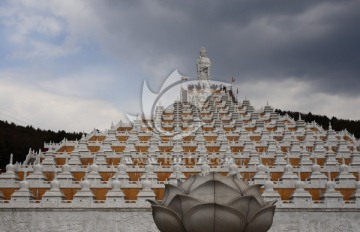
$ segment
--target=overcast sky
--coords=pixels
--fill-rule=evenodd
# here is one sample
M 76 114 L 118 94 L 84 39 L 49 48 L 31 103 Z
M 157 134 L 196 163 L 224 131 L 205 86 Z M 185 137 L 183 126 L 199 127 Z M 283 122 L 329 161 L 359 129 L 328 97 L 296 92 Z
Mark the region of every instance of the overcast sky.
M 229 0 L 165 1 L 71 0 L 3 0 L 0 4 L 0 119 L 46 129 L 90 132 L 94 127 L 103 130 L 109 128 L 112 121 L 116 123 L 123 117 L 122 112 L 135 114 L 141 110 L 141 98 L 142 84 L 145 79 L 153 92 L 157 92 L 168 75 L 175 69 L 187 76 L 196 77 L 195 63 L 201 47 L 206 47 L 212 63 L 212 79 L 229 82 L 233 76 L 239 89 L 239 99 L 248 98 L 257 109 L 265 105 L 267 101 L 276 108 L 334 116 L 349 119 L 360 119 L 360 1 L 335 0 L 317 1 L 311 0 L 291 1 Z

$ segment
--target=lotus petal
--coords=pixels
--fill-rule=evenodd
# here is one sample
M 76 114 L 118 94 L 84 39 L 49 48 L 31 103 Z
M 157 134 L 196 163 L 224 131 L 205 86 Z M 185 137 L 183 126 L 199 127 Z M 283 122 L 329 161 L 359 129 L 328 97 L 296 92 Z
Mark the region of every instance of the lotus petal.
M 167 206 L 173 198 L 174 197 L 178 194 L 184 194 L 185 192 L 180 187 L 170 184 L 165 184 L 165 191 L 162 203 L 163 206 Z
M 228 203 L 227 202 L 227 206 L 235 209 L 242 213 L 248 221 L 255 213 L 257 213 L 262 207 L 262 206 L 254 196 L 243 196 L 245 197 L 240 197 Z
M 262 206 L 265 206 L 266 204 L 261 196 L 260 188 L 263 186 L 259 184 L 255 184 L 257 185 L 253 185 L 247 188 L 244 193 L 244 196 L 252 196 L 256 197 L 256 198 Z
M 275 207 L 273 204 L 262 209 L 255 213 L 255 215 L 251 218 L 250 219 L 245 230 L 245 232 L 267 232 L 270 228 L 273 222 L 273 218 L 275 211 Z
M 196 176 L 194 175 L 189 176 L 184 182 L 183 182 L 179 184 L 179 187 L 184 190 L 184 191 L 187 195 L 191 186 L 194 182 L 196 178 Z
M 145 200 L 147 201 L 152 205 L 159 205 L 161 204 L 157 201 L 152 200 L 148 199 Z
M 272 205 L 275 205 L 276 204 L 278 200 L 275 200 L 266 202 L 265 203 L 266 206 Z
M 186 195 L 176 195 L 169 204 L 168 207 L 169 208 L 173 210 L 179 215 L 180 215 L 182 219 L 184 215 L 193 207 L 197 205 L 205 203 L 199 200 Z
M 214 180 L 214 173 L 211 173 L 205 176 L 196 176 L 195 179 L 190 187 L 188 192 L 186 193 L 188 194 L 198 187 L 199 186 L 206 182 L 210 180 Z
M 214 231 L 219 232 L 236 232 L 243 231 L 246 225 L 246 220 L 244 216 L 239 212 L 231 208 L 225 206 L 212 203 L 207 203 L 198 205 L 190 209 L 187 214 L 185 214 L 183 221 L 184 227 L 186 231 L 197 232 L 210 232 Z
M 234 179 L 235 175 L 225 176 L 219 175 L 215 175 L 214 178 L 214 180 L 217 180 L 227 185 L 240 193 L 242 192 L 239 186 L 235 183 Z
M 239 178 L 235 175 L 223 176 L 218 173 L 211 173 L 206 176 L 190 176 L 185 182 L 181 183 L 177 186 L 169 184 L 165 184 L 165 191 L 163 200 L 161 204 L 157 201 L 148 200 L 152 204 L 154 220 L 158 228 L 163 232 L 177 231 L 182 232 L 233 232 L 266 232 L 271 227 L 275 210 L 275 201 L 271 202 L 266 202 L 262 199 L 260 189 L 261 185 L 257 185 L 249 186 L 247 182 Z
M 237 191 L 225 184 L 221 182 L 214 180 L 208 180 L 208 181 L 198 186 L 189 193 L 189 196 L 205 201 L 205 202 L 221 204 L 225 204 L 229 201 L 241 196 L 241 194 Z
M 158 228 L 161 232 L 186 232 L 183 227 L 181 219 L 175 212 L 170 209 L 167 208 L 159 205 L 154 205 L 152 206 L 153 218 L 155 223 Z
M 249 196 L 261 196 L 260 188 L 263 186 L 259 184 L 255 184 L 255 185 L 250 186 L 244 191 L 244 195 Z
M 249 186 L 247 182 L 239 178 L 235 175 L 233 175 L 233 180 L 238 186 L 242 194 L 249 188 Z

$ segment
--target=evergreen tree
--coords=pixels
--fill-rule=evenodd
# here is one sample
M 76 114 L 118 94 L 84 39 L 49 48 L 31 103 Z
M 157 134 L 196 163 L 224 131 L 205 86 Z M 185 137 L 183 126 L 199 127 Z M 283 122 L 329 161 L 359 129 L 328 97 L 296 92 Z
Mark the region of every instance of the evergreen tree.
M 295 120 L 299 120 L 299 114 L 301 114 L 301 117 L 304 121 L 309 122 L 315 121 L 317 124 L 321 125 L 324 129 L 328 130 L 329 126 L 329 123 L 331 123 L 333 129 L 336 131 L 346 130 L 352 134 L 357 138 L 360 138 L 360 120 L 356 120 L 338 119 L 336 117 L 332 117 L 331 119 L 324 115 L 314 115 L 310 112 L 307 114 L 305 114 L 297 112 L 287 111 L 283 111 L 279 109 L 276 109 L 275 112 L 280 113 L 278 114 L 283 115 L 287 114 Z
M 23 162 L 30 148 L 36 151 L 44 148 L 44 142 L 49 142 L 51 141 L 57 143 L 61 142 L 65 137 L 69 140 L 81 139 L 81 133 L 68 133 L 63 130 L 56 132 L 50 130 L 46 130 L 36 129 L 31 126 L 19 126 L 13 123 L 9 123 L 6 121 L 0 121 L 0 168 L 3 169 L 9 163 L 9 159 L 11 152 L 14 156 L 14 162 L 18 161 Z

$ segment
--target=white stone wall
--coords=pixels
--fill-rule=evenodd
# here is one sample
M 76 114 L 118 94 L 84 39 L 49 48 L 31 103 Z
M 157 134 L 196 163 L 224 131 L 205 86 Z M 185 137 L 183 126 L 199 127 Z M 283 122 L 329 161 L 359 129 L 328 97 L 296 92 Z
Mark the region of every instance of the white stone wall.
M 0 231 L 3 232 L 72 232 L 80 231 L 78 232 L 110 232 L 114 231 L 121 232 L 149 232 L 158 231 L 153 221 L 150 209 L 142 210 L 129 210 L 125 211 L 108 209 L 83 209 L 58 209 L 54 210 L 42 209 L 5 209 L 0 209 Z
M 153 221 L 150 209 L 0 209 L 0 232 L 15 232 L 51 232 L 75 231 L 108 232 L 116 231 L 125 232 L 152 232 L 158 231 Z M 360 211 L 342 210 L 324 210 L 318 211 L 310 210 L 288 209 L 281 209 L 276 212 L 273 226 L 269 232 L 339 232 L 343 231 L 348 232 L 360 232 Z
M 293 210 L 282 210 L 275 213 L 273 226 L 268 232 L 342 232 L 340 231 L 349 232 L 360 232 L 360 211 L 343 211 L 338 209 L 322 211 L 320 210 Z

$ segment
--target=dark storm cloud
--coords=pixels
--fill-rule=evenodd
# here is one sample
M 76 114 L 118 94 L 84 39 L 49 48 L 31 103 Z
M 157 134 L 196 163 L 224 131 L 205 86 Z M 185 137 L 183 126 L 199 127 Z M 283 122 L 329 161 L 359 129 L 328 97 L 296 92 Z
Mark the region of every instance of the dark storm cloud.
M 272 79 L 279 81 L 292 77 L 313 82 L 318 91 L 341 94 L 358 95 L 360 84 L 360 25 L 360 1 L 257 1 L 253 0 L 239 1 L 202 0 L 202 1 L 110 1 L 105 4 L 94 1 L 96 11 L 104 23 L 111 35 L 107 39 L 107 49 L 115 54 L 155 66 L 162 61 L 168 70 L 174 64 L 166 63 L 169 56 L 176 56 L 178 67 L 183 73 L 194 76 L 194 64 L 200 47 L 205 45 L 213 64 L 213 75 L 216 79 L 229 80 L 231 76 L 236 76 L 240 83 L 253 78 L 262 79 Z
M 268 101 L 276 108 L 324 114 L 341 118 L 359 119 L 360 111 L 360 75 L 360 29 L 360 1 L 336 0 L 261 1 L 257 0 L 141 0 L 124 1 L 114 0 L 49 1 L 7 0 L 0 7 L 1 28 L 0 35 L 3 42 L 0 46 L 3 57 L 0 72 L 0 103 L 8 112 L 18 112 L 14 117 L 26 122 L 25 117 L 35 122 L 55 122 L 49 127 L 73 130 L 91 130 L 95 124 L 97 128 L 107 128 L 111 121 L 116 121 L 122 117 L 119 110 L 135 114 L 141 112 L 141 86 L 145 78 L 153 91 L 157 92 L 168 74 L 176 68 L 185 75 L 195 77 L 195 63 L 201 46 L 205 46 L 212 62 L 212 77 L 217 80 L 229 81 L 236 76 L 239 99 L 247 96 L 258 108 Z

